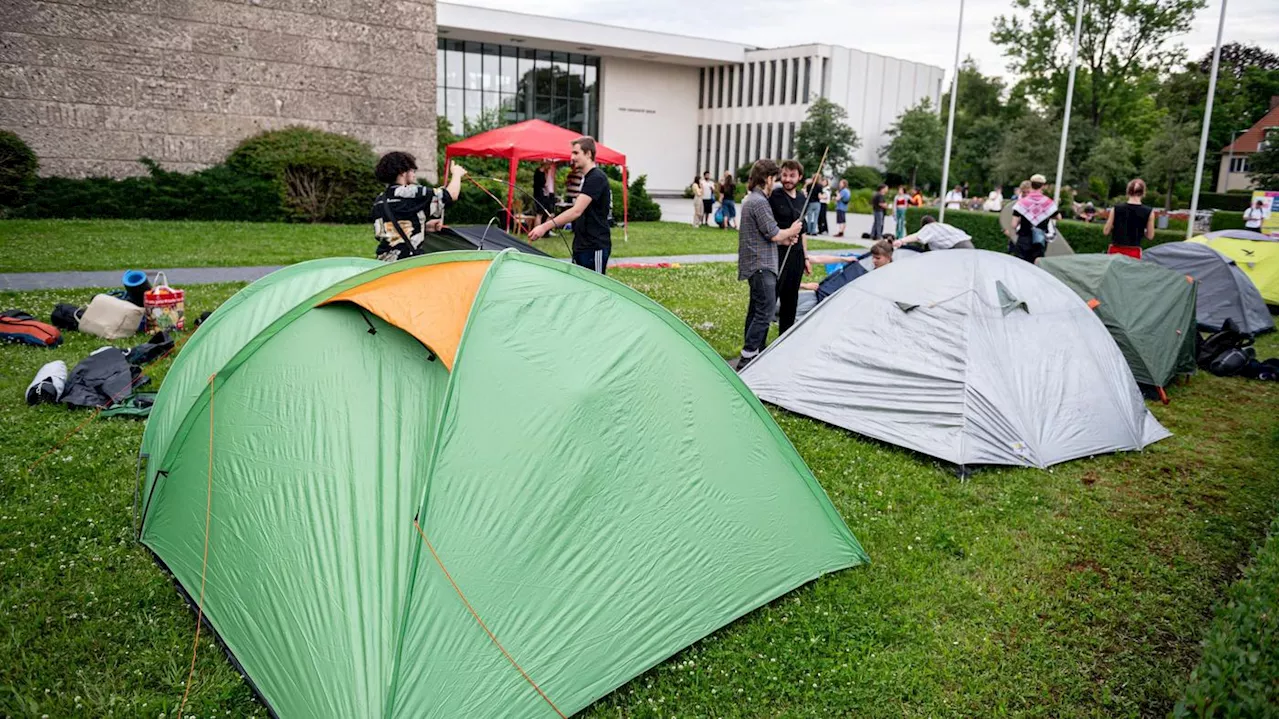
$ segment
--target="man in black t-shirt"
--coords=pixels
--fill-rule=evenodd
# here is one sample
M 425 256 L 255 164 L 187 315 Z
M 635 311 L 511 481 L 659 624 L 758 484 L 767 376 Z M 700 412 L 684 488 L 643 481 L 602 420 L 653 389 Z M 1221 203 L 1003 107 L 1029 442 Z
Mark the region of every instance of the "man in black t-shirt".
M 886 199 L 886 195 L 888 186 L 882 183 L 877 188 L 872 198 L 871 203 L 873 214 L 872 228 L 870 233 L 872 242 L 882 239 L 885 213 L 888 206 Z
M 584 136 L 572 141 L 570 162 L 583 176 L 582 189 L 574 201 L 572 206 L 549 221 L 539 224 L 530 231 L 528 236 L 531 242 L 537 240 L 553 229 L 572 222 L 574 236 L 572 259 L 575 264 L 605 275 L 608 260 L 611 250 L 611 239 L 609 225 L 611 219 L 612 197 L 607 175 L 595 165 L 596 144 L 593 138 Z
M 784 332 L 794 324 L 797 312 L 798 295 L 803 276 L 810 273 L 811 268 L 807 258 L 807 238 L 802 234 L 799 243 L 779 252 L 779 269 L 777 277 L 776 295 L 779 303 L 778 324 L 780 333 Z M 787 159 L 780 164 L 779 185 L 773 189 L 768 199 L 775 220 L 779 227 L 788 227 L 794 222 L 804 218 L 809 198 L 805 191 L 799 187 L 803 174 L 803 166 L 795 159 Z

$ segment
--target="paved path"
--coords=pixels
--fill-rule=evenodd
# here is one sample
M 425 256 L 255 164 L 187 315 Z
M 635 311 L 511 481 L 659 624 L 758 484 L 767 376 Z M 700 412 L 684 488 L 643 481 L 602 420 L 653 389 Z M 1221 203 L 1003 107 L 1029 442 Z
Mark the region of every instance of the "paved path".
M 124 270 L 80 271 L 21 273 L 0 273 L 0 291 L 29 291 L 33 290 L 114 287 L 120 286 Z M 253 266 L 249 267 L 225 267 L 161 269 L 171 284 L 177 287 L 224 282 L 252 282 L 280 268 L 280 266 Z M 737 254 L 692 254 L 670 256 L 610 257 L 610 266 L 635 263 L 642 264 L 693 264 L 737 261 Z M 865 241 L 848 241 L 851 250 L 865 246 Z M 157 270 L 147 269 L 146 274 L 153 277 Z M 841 250 L 826 250 L 833 253 Z

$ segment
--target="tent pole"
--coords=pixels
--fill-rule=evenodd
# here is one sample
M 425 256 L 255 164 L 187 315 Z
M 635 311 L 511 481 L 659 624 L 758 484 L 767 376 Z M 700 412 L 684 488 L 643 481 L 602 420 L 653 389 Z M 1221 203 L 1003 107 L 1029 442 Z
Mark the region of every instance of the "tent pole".
M 629 223 L 628 219 L 629 205 L 628 198 L 629 194 L 628 175 L 627 165 L 623 164 L 621 168 L 623 189 L 624 211 L 623 233 L 624 237 L 624 242 L 628 242 L 628 227 Z
M 514 193 L 518 161 L 513 155 L 509 162 L 509 179 L 507 200 L 506 207 L 507 212 L 506 221 L 506 231 L 510 234 L 512 222 Z
M 1203 177 L 1203 168 L 1214 101 L 1218 73 L 1223 30 L 1227 5 L 1227 0 L 1222 0 L 1220 15 L 1206 101 L 1192 194 L 1190 212 L 1187 224 L 1186 237 L 1188 241 L 1194 234 L 1198 204 L 1198 198 Z

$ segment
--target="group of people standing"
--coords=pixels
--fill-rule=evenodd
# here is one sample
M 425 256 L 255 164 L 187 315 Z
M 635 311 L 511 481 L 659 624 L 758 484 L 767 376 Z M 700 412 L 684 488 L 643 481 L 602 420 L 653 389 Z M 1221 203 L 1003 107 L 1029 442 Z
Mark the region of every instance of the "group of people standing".
M 737 214 L 736 201 L 737 183 L 731 173 L 726 172 L 718 184 L 712 178 L 710 172 L 705 172 L 700 176 L 695 176 L 691 188 L 694 199 L 694 227 L 715 224 L 727 229 L 737 228 Z M 715 205 L 720 204 L 720 218 L 715 218 Z

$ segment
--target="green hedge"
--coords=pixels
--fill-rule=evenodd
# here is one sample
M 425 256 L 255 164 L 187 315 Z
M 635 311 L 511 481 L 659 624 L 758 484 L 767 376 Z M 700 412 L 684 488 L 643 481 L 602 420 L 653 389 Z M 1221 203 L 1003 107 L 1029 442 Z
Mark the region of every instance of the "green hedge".
M 12 217 L 37 218 L 196 220 L 282 221 L 289 217 L 282 206 L 276 183 L 259 177 L 246 177 L 222 165 L 193 173 L 167 172 L 145 158 L 141 161 L 148 166 L 149 175 L 120 179 L 47 177 L 40 180 L 40 192 L 33 194 L 26 204 L 13 210 Z
M 970 233 L 977 248 L 1006 253 L 1008 246 L 1008 239 L 999 224 L 999 213 L 949 210 L 946 214 L 946 223 Z M 1110 240 L 1102 233 L 1103 224 L 1065 220 L 1057 224 L 1060 232 L 1076 253 L 1106 252 Z M 921 219 L 926 215 L 938 216 L 937 207 L 907 208 L 907 231 L 912 232 L 919 230 Z M 1154 239 L 1146 246 L 1184 240 L 1184 233 L 1166 230 L 1157 230 Z
M 1231 211 L 1215 211 L 1212 215 L 1210 223 L 1210 231 L 1216 231 L 1230 229 L 1245 229 L 1245 222 L 1242 208 L 1239 212 Z
M 1277 544 L 1276 527 L 1273 523 L 1270 533 L 1239 580 L 1229 587 L 1202 644 L 1204 650 L 1200 663 L 1193 671 L 1183 696 L 1175 705 L 1173 716 L 1180 719 L 1186 717 L 1277 717 L 1277 675 L 1280 671 L 1280 654 L 1277 637 L 1280 633 L 1280 624 L 1277 620 L 1277 605 L 1280 600 L 1277 590 L 1276 569 L 1280 556 Z
M 1252 200 L 1252 193 L 1200 193 L 1198 204 L 1198 209 L 1208 209 L 1232 211 L 1240 213 L 1249 208 Z
M 6 215 L 6 210 L 23 205 L 31 195 L 37 183 L 38 158 L 26 143 L 16 134 L 10 131 L 0 130 L 0 216 Z

